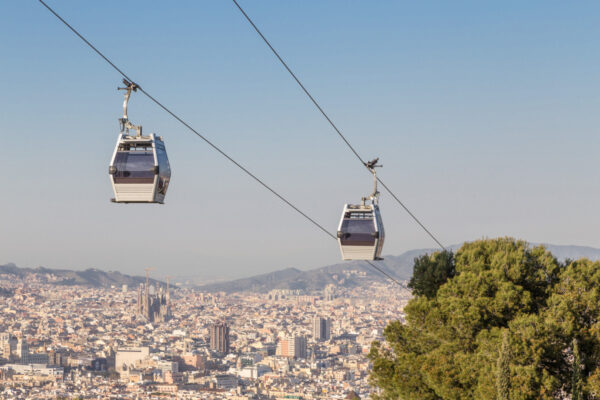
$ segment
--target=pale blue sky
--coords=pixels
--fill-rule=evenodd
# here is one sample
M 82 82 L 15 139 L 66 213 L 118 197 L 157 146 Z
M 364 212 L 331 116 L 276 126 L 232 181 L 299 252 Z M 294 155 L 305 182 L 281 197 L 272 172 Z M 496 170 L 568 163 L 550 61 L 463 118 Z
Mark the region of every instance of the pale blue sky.
M 446 245 L 477 238 L 509 235 L 535 242 L 600 246 L 600 201 L 598 111 L 600 104 L 599 3 L 544 1 L 521 2 L 259 1 L 240 2 L 364 158 L 381 157 L 383 179 Z M 131 99 L 129 116 L 133 122 L 164 137 L 174 173 L 165 206 L 116 205 L 109 202 L 112 194 L 106 170 L 118 131 L 123 93 L 115 91 L 122 78 L 36 1 L 3 1 L 0 7 L 0 131 L 3 139 L 0 150 L 4 181 L 0 205 L 0 263 L 82 269 L 92 267 L 141 274 L 146 266 L 156 266 L 156 275 L 175 274 L 209 278 L 246 276 L 292 266 L 303 269 L 339 262 L 337 245 L 138 93 Z M 356 201 L 370 190 L 370 177 L 288 75 L 230 1 L 127 2 L 119 1 L 88 2 L 48 0 L 50 5 L 145 88 L 218 145 L 333 232 L 344 202 Z M 436 244 L 383 192 L 381 204 L 387 234 L 385 255 Z

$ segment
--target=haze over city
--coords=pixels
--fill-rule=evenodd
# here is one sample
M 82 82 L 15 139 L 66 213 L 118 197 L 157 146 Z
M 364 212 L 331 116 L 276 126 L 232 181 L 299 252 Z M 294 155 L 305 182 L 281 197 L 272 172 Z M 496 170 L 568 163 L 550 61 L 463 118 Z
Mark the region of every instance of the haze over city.
M 381 177 L 446 246 L 483 237 L 511 236 L 536 242 L 598 246 L 600 184 L 595 163 L 600 139 L 596 136 L 598 99 L 597 4 L 548 2 L 509 3 L 286 2 L 264 2 L 243 4 L 273 44 L 365 159 L 381 157 Z M 339 250 L 335 243 L 246 176 L 139 93 L 132 96 L 128 113 L 133 122 L 164 137 L 173 173 L 165 205 L 123 205 L 110 203 L 112 192 L 107 172 L 122 110 L 121 77 L 36 2 L 6 2 L 0 14 L 0 51 L 4 54 L 0 77 L 0 126 L 4 140 L 0 150 L 5 179 L 0 205 L 4 211 L 0 233 L 0 263 L 13 262 L 22 267 L 98 268 L 142 275 L 144 267 L 153 266 L 160 275 L 238 278 L 290 267 L 308 269 L 339 262 Z M 371 190 L 371 178 L 230 2 L 181 2 L 176 5 L 114 2 L 91 4 L 65 0 L 50 4 L 150 93 L 334 233 L 344 203 L 357 201 Z M 380 203 L 386 229 L 385 254 L 397 255 L 415 248 L 432 248 L 436 245 L 383 190 Z

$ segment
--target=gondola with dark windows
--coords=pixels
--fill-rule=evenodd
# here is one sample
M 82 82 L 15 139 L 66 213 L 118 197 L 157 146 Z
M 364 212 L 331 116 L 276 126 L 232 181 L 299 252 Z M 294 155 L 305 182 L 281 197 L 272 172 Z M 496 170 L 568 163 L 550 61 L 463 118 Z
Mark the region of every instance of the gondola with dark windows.
M 360 204 L 356 205 L 352 204 L 345 204 L 337 232 L 337 236 L 343 260 L 381 260 L 380 256 L 383 246 L 385 236 L 383 224 L 378 204 L 377 178 L 376 177 L 375 167 L 381 167 L 377 164 L 378 159 L 365 163 L 365 165 L 372 173 L 374 178 L 374 192 L 367 198 L 363 197 Z M 366 203 L 368 199 L 371 203 Z
M 125 99 L 123 105 L 124 112 L 123 117 L 119 119 L 121 129 L 109 168 L 109 173 L 115 196 L 111 201 L 119 203 L 164 203 L 165 198 L 171 175 L 171 171 L 164 143 L 162 138 L 152 133 L 146 136 L 142 135 L 142 127 L 133 125 L 129 120 L 127 114 L 127 106 L 132 91 L 137 91 L 138 86 L 134 83 L 123 80 L 126 87 L 119 90 L 125 90 Z M 129 129 L 136 130 L 136 135 L 129 135 Z

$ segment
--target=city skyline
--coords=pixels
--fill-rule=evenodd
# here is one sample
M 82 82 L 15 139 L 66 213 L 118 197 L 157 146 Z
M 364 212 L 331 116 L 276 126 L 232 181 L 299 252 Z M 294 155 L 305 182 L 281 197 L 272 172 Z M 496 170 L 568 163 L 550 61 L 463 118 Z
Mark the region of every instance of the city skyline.
M 350 289 L 329 287 L 317 292 L 275 290 L 269 293 L 207 293 L 189 289 L 179 289 L 172 293 L 170 319 L 149 321 L 140 317 L 139 303 L 147 302 L 136 287 L 91 288 L 77 285 L 58 285 L 47 281 L 47 274 L 38 271 L 20 279 L 0 274 L 0 285 L 12 291 L 14 295 L 0 298 L 4 312 L 0 318 L 0 398 L 18 399 L 28 397 L 51 400 L 63 395 L 103 397 L 134 394 L 140 398 L 150 398 L 156 392 L 177 393 L 178 398 L 222 400 L 237 394 L 243 399 L 292 398 L 299 396 L 309 399 L 332 399 L 353 392 L 366 399 L 377 390 L 368 384 L 369 364 L 367 356 L 372 340 L 381 340 L 384 325 L 403 316 L 402 309 L 411 297 L 410 290 L 379 283 L 367 287 Z M 315 337 L 315 320 L 323 321 L 325 337 Z

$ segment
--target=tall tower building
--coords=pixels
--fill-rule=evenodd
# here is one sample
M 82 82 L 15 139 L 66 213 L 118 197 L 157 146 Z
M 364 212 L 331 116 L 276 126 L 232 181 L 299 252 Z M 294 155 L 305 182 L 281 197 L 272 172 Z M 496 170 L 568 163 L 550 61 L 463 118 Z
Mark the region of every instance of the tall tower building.
M 229 328 L 227 324 L 223 322 L 218 323 L 214 324 L 210 327 L 210 349 L 216 351 L 222 354 L 229 354 L 229 347 L 230 343 L 229 338 Z
M 23 337 L 18 340 L 16 348 L 16 356 L 19 360 L 20 363 L 26 363 L 28 358 L 29 352 L 29 348 L 27 343 Z
M 4 332 L 0 334 L 0 352 L 1 356 L 7 360 L 11 360 L 11 354 L 16 353 L 17 339 L 8 332 Z
M 277 354 L 284 357 L 297 358 L 307 358 L 307 344 L 306 337 L 302 336 L 298 336 L 294 335 L 296 336 L 287 337 L 283 339 L 278 343 Z
M 148 281 L 148 277 L 146 277 L 146 284 L 139 287 L 138 290 L 137 312 L 138 316 L 149 322 L 166 322 L 171 318 L 170 303 L 170 289 L 168 283 L 165 289 L 157 284 L 155 288 L 154 293 L 150 294 L 150 285 Z
M 329 284 L 324 288 L 323 293 L 323 299 L 326 301 L 331 301 L 335 299 L 336 297 L 336 289 L 335 285 L 331 284 Z
M 295 358 L 303 358 L 303 359 L 307 358 L 307 341 L 305 336 L 294 336 L 293 339 L 293 345 L 291 349 L 290 349 L 293 354 Z
M 318 341 L 325 341 L 330 339 L 331 329 L 331 320 L 326 318 L 318 317 L 314 317 L 312 321 L 312 330 L 314 339 Z

